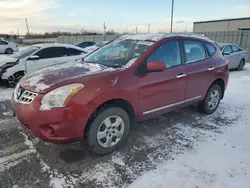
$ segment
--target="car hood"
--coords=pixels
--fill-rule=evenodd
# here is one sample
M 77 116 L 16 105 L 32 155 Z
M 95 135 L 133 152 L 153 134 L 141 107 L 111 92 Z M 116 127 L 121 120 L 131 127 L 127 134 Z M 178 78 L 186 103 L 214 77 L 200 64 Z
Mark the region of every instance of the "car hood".
M 6 57 L 1 58 L 0 63 L 0 67 L 7 63 L 16 62 L 18 59 L 19 58 L 15 58 L 10 56 L 6 56 Z
M 76 62 L 70 62 L 49 67 L 42 69 L 26 75 L 21 79 L 20 84 L 21 86 L 30 91 L 31 91 L 39 93 L 46 93 L 51 90 L 57 87 L 63 86 L 64 85 L 78 82 L 81 83 L 82 79 L 88 76 L 95 74 L 103 73 L 106 72 L 115 71 L 116 69 L 107 67 L 102 65 L 78 61 Z

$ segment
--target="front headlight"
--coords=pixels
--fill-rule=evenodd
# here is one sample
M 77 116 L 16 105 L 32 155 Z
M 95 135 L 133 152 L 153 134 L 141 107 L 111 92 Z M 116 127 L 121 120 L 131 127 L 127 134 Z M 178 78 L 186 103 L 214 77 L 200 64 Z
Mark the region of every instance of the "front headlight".
M 85 86 L 82 84 L 71 84 L 69 85 L 63 86 L 53 90 L 44 95 L 44 96 L 41 101 L 41 110 L 48 110 L 52 108 L 60 107 L 64 107 L 72 97 L 75 94 Z

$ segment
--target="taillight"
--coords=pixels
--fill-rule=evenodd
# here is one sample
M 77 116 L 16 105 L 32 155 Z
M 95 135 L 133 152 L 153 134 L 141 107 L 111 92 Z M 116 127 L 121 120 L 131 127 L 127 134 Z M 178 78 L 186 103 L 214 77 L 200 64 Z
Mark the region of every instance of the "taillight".
M 225 58 L 225 63 L 228 69 L 229 69 L 229 66 L 230 62 L 226 59 Z

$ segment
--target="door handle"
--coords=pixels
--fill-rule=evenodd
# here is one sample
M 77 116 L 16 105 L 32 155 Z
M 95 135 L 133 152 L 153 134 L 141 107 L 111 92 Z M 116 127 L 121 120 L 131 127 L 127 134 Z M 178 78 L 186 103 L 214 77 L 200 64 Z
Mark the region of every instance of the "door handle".
M 212 67 L 208 68 L 208 71 L 211 71 L 215 69 L 215 67 Z
M 176 78 L 181 78 L 186 76 L 186 74 L 182 73 L 178 75 L 177 74 Z

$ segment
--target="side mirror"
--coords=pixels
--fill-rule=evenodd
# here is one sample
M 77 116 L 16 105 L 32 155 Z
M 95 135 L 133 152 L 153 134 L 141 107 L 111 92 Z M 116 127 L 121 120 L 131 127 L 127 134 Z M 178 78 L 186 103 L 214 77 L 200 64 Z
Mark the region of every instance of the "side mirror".
M 224 52 L 221 54 L 226 55 L 230 55 L 230 52 Z
M 39 60 L 40 57 L 36 55 L 32 55 L 34 56 L 31 56 L 27 59 L 30 60 Z
M 164 62 L 158 61 L 151 61 L 153 62 L 148 62 L 147 65 L 147 71 L 152 72 L 159 72 L 164 70 L 165 69 L 165 65 Z

